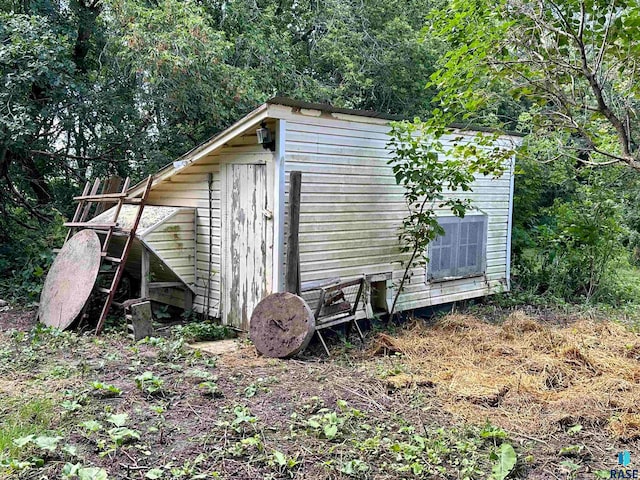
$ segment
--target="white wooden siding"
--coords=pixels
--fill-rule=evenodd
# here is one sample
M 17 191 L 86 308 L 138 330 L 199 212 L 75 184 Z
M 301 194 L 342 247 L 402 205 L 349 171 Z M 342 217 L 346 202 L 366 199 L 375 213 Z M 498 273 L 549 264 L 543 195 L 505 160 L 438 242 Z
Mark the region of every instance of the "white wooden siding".
M 191 285 L 195 284 L 195 229 L 194 212 L 190 210 L 180 211 L 149 232 L 145 232 L 144 239 L 147 244 L 182 280 Z
M 363 274 L 393 272 L 394 284 L 398 284 L 403 272 L 401 261 L 408 257 L 400 253 L 398 239 L 399 228 L 407 211 L 403 198 L 403 188 L 397 185 L 388 161 L 390 157 L 386 148 L 389 128 L 386 122 L 378 119 L 318 114 L 312 111 L 310 116 L 279 107 L 278 114 L 287 121 L 286 144 L 286 170 L 287 192 L 289 173 L 295 170 L 303 171 L 302 184 L 300 230 L 301 273 L 303 282 L 337 276 L 346 279 Z M 488 216 L 486 259 L 486 272 L 485 276 L 442 282 L 426 282 L 425 267 L 414 268 L 399 300 L 398 309 L 404 310 L 476 297 L 506 289 L 507 238 L 511 171 L 498 180 L 477 176 L 472 191 L 465 194 L 481 212 Z
M 152 187 L 149 198 L 149 204 L 158 205 L 192 207 L 196 209 L 195 232 L 195 245 L 193 251 L 196 257 L 193 279 L 196 291 L 194 302 L 194 310 L 204 312 L 206 308 L 209 267 L 209 242 L 211 242 L 211 265 L 212 275 L 210 285 L 209 316 L 220 317 L 221 281 L 221 204 L 222 200 L 221 163 L 266 163 L 272 159 L 272 154 L 256 143 L 255 132 L 251 131 L 245 135 L 238 137 L 221 148 L 192 164 L 188 165 L 166 180 Z M 208 185 L 208 176 L 210 172 L 213 176 L 212 191 L 212 208 L 209 212 Z M 211 238 L 209 234 L 210 217 L 212 222 Z
M 287 138 L 277 148 L 285 157 L 286 189 L 281 193 L 286 203 L 288 196 L 288 174 L 295 169 L 303 172 L 300 236 L 302 282 L 337 276 L 347 279 L 358 275 L 392 272 L 394 283 L 398 284 L 403 272 L 401 261 L 407 258 L 399 252 L 398 234 L 401 222 L 407 211 L 403 198 L 403 187 L 397 186 L 389 164 L 389 153 L 387 149 L 389 123 L 382 119 L 293 108 L 279 105 L 269 105 L 260 115 L 270 118 L 268 125 L 281 138 Z M 223 145 L 197 150 L 186 166 L 175 172 L 165 169 L 158 184 L 154 185 L 150 195 L 151 205 L 195 207 L 193 280 L 197 293 L 193 308 L 204 312 L 207 293 L 207 284 L 211 283 L 209 316 L 220 316 L 221 291 L 229 280 L 221 277 L 226 226 L 222 217 L 223 207 L 228 202 L 220 166 L 234 163 L 267 164 L 268 206 L 264 215 L 277 214 L 276 199 L 272 190 L 277 190 L 275 155 L 256 144 L 255 125 L 240 125 L 243 134 Z M 424 267 L 414 268 L 398 305 L 399 309 L 415 308 L 485 295 L 507 288 L 508 236 L 511 171 L 498 180 L 477 176 L 472 192 L 464 193 L 482 213 L 488 216 L 485 276 L 437 283 L 427 283 Z M 186 269 L 188 253 L 171 249 L 170 240 L 159 235 L 154 242 L 176 269 Z M 278 265 L 274 266 L 274 223 L 277 219 L 273 218 L 267 232 L 267 293 L 273 290 L 271 274 L 278 273 Z M 209 209 L 208 174 L 213 174 L 210 211 Z M 274 118 L 287 128 L 276 132 Z M 455 136 L 474 137 L 474 132 L 459 132 Z M 208 275 L 210 265 L 214 273 L 209 282 Z

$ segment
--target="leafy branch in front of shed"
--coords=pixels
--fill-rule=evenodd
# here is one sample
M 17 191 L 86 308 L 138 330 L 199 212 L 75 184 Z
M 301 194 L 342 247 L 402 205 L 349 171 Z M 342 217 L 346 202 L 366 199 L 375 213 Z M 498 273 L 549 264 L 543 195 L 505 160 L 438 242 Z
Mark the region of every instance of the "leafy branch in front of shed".
M 502 175 L 513 150 L 496 145 L 498 134 L 477 132 L 471 140 L 462 136 L 455 138 L 451 145 L 444 143 L 441 139 L 447 130 L 430 126 L 416 118 L 413 122 L 394 122 L 390 133 L 391 139 L 387 146 L 392 152 L 393 156 L 390 160 L 397 184 L 404 187 L 404 197 L 408 212 L 403 220 L 399 236 L 402 253 L 410 253 L 389 314 L 394 313 L 397 302 L 413 267 L 428 263 L 428 245 L 445 232 L 439 224 L 437 217 L 447 212 L 462 218 L 469 209 L 473 208 L 471 200 L 456 192 L 471 192 L 475 174 L 497 177 Z

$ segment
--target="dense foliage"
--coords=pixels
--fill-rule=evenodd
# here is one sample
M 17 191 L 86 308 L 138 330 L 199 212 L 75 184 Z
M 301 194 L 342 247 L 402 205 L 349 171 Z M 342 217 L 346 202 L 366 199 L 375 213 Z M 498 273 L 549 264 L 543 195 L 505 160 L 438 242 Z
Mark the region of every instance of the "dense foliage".
M 88 178 L 110 174 L 140 178 L 210 137 L 265 100 L 279 94 L 315 101 L 330 101 L 338 105 L 399 113 L 424 114 L 429 110 L 430 92 L 424 89 L 424 79 L 431 73 L 436 50 L 420 40 L 421 14 L 429 5 L 420 1 L 319 2 L 181 1 L 96 0 L 20 2 L 0 1 L 0 161 L 0 290 L 22 300 L 36 300 L 42 273 L 51 262 L 50 249 L 60 241 L 59 219 L 72 207 L 70 198 Z
M 635 33 L 640 19 L 637 2 L 599 2 L 576 0 L 526 2 L 518 0 L 453 0 L 434 12 L 427 32 L 449 47 L 440 59 L 429 84 L 438 91 L 435 100 L 438 105 L 428 123 L 432 128 L 454 122 L 481 122 L 499 129 L 518 129 L 527 135 L 519 156 L 520 171 L 516 183 L 514 254 L 514 273 L 517 286 L 528 293 L 566 300 L 606 301 L 615 303 L 637 301 L 637 280 L 628 263 L 635 261 L 629 250 L 637 241 L 636 204 L 640 152 L 637 141 L 639 126 L 637 108 L 640 97 L 636 80 L 640 43 Z
M 61 241 L 61 218 L 69 214 L 70 198 L 89 178 L 111 174 L 141 178 L 211 136 L 266 99 L 279 95 L 429 119 L 425 129 L 436 138 L 445 124 L 460 122 L 520 130 L 528 135 L 520 155 L 516 194 L 513 271 L 518 291 L 573 301 L 634 302 L 635 275 L 640 249 L 640 228 L 637 126 L 638 83 L 635 79 L 640 49 L 635 31 L 640 19 L 634 2 L 603 3 L 575 0 L 527 2 L 516 0 L 372 0 L 368 1 L 216 0 L 75 0 L 71 2 L 0 0 L 0 209 L 0 294 L 25 302 L 37 300 L 42 276 L 51 261 L 50 248 Z

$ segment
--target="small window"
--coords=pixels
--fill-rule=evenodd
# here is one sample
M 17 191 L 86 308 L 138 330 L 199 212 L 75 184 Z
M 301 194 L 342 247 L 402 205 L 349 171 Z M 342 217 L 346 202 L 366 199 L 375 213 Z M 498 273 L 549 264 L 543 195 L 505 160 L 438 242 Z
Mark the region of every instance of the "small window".
M 468 215 L 463 218 L 453 217 L 443 217 L 438 220 L 445 232 L 444 235 L 438 237 L 429 245 L 429 256 L 430 260 L 427 266 L 427 280 L 437 280 L 482 275 L 485 271 L 487 216 L 483 215 Z

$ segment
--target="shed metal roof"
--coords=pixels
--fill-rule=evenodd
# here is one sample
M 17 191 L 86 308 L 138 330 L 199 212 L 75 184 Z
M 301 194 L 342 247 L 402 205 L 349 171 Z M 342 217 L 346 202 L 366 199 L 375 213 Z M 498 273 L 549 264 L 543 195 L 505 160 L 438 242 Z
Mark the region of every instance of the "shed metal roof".
M 392 121 L 413 120 L 413 117 L 409 117 L 395 114 L 380 112 L 369 110 L 364 110 L 336 107 L 328 103 L 315 103 L 298 100 L 287 97 L 280 97 L 276 96 L 266 102 L 266 104 L 287 106 L 297 108 L 315 110 L 330 113 L 335 113 L 365 117 L 383 119 Z M 497 133 L 496 129 L 471 124 L 453 123 L 449 128 L 456 129 L 493 133 Z M 520 137 L 526 136 L 522 132 L 504 131 L 505 135 Z

